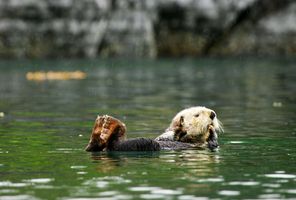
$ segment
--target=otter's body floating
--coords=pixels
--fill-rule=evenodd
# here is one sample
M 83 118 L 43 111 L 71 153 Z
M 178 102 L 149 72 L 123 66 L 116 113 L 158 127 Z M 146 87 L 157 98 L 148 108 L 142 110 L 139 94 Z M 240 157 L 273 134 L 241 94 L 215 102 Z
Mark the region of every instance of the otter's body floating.
M 87 151 L 146 151 L 173 150 L 195 148 L 202 148 L 207 147 L 213 150 L 218 147 L 217 136 L 217 131 L 222 131 L 222 128 L 216 116 L 215 112 L 204 107 L 192 107 L 179 112 L 174 118 L 169 128 L 161 135 L 155 139 L 141 138 L 130 139 L 126 140 L 126 125 L 119 120 L 109 115 L 98 116 L 95 122 L 90 140 L 86 148 Z

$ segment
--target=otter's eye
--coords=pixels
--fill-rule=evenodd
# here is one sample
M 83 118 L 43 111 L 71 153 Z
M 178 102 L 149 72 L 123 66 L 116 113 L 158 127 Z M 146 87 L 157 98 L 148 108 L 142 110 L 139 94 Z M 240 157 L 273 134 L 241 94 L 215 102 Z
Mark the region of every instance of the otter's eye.
M 199 117 L 199 114 L 195 114 L 197 115 L 194 115 L 194 117 Z

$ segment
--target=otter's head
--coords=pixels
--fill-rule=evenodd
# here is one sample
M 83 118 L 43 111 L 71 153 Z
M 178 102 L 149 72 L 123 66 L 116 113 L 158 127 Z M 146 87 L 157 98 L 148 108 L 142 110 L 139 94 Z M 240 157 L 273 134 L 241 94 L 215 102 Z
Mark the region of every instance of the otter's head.
M 218 146 L 217 136 L 217 132 L 223 131 L 222 126 L 220 122 L 217 118 L 216 113 L 212 110 L 205 107 L 193 107 L 180 111 L 173 119 L 167 131 L 174 131 L 174 140 L 183 142 L 194 143 L 201 147 L 207 146 L 211 149 L 216 149 Z
M 90 139 L 90 140 L 85 150 L 88 151 L 101 151 L 106 148 L 106 147 L 110 141 L 110 138 L 116 136 L 117 140 L 122 140 L 126 137 L 125 132 L 126 134 L 126 127 L 124 123 L 123 123 L 119 120 L 113 117 L 106 115 L 102 115 L 104 116 L 98 116 L 95 122 Z

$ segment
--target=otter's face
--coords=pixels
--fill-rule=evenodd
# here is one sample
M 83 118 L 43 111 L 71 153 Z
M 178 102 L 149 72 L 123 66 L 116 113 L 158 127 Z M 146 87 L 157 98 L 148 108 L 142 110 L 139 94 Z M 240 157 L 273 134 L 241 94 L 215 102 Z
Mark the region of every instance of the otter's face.
M 184 142 L 195 143 L 201 146 L 207 146 L 211 149 L 218 148 L 217 136 L 217 132 L 223 131 L 221 124 L 217 118 L 216 113 L 212 110 L 205 107 L 191 107 L 180 112 L 174 117 L 170 126 L 168 130 L 173 130 L 175 134 L 174 136 L 174 140 Z
M 91 137 L 89 143 L 86 148 L 86 151 L 102 151 L 107 145 L 107 144 L 112 136 L 116 135 L 118 140 L 121 140 L 125 138 L 126 128 L 125 124 L 123 123 L 119 120 L 113 117 L 106 115 L 102 115 L 104 116 L 98 116 L 96 120 L 93 128 Z

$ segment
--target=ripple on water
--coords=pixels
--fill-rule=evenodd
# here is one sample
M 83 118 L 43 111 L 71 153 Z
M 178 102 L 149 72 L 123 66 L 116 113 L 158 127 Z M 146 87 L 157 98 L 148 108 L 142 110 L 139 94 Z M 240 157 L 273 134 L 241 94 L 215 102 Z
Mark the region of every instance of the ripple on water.
M 216 177 L 218 178 L 212 178 L 200 179 L 196 182 L 204 183 L 209 182 L 223 182 L 224 180 L 224 178 L 220 177 Z
M 235 185 L 244 186 L 255 186 L 261 184 L 259 182 L 253 181 L 233 181 L 235 182 L 230 182 L 226 185 L 230 185 L 237 186 Z
M 282 185 L 275 183 L 266 183 L 261 185 L 264 187 L 273 188 L 278 188 Z
M 258 198 L 263 199 L 270 199 L 268 200 L 273 199 L 280 199 L 281 195 L 279 194 L 263 194 L 258 196 L 260 197 Z
M 169 196 L 181 195 L 183 192 L 182 193 L 181 189 L 173 190 L 169 189 L 165 189 L 158 187 L 140 186 L 136 186 L 138 187 L 129 187 L 128 189 L 133 192 L 146 192 L 146 194 L 142 194 L 139 196 L 143 199 L 163 199 L 168 197 Z
M 0 187 L 25 187 L 29 185 L 28 183 L 13 183 L 9 181 L 2 181 L 4 182 L 0 182 Z
M 35 200 L 39 199 L 30 195 L 16 195 L 14 196 L 1 196 L 1 200 L 25 200 L 29 199 L 31 200 Z
M 39 178 L 35 179 L 32 179 L 24 180 L 24 182 L 36 184 L 42 184 L 43 182 L 43 184 L 46 183 L 52 182 L 54 179 L 52 178 Z
M 204 197 L 198 197 L 191 195 L 182 195 L 177 198 L 180 200 L 207 200 L 210 198 Z
M 107 197 L 108 196 L 113 196 L 118 195 L 118 192 L 116 191 L 103 191 L 105 192 L 101 192 L 100 191 L 99 196 Z
M 11 193 L 15 193 L 20 192 L 18 190 L 14 189 L 2 189 L 1 191 L 0 189 L 0 194 L 6 194 Z
M 87 167 L 88 166 L 84 166 L 83 165 L 79 166 L 72 166 L 69 168 L 74 169 L 83 169 Z
M 77 174 L 82 175 L 84 175 L 88 173 L 89 172 L 83 171 L 78 171 Z
M 87 166 L 79 165 L 75 166 L 70 166 L 71 169 L 75 169 L 79 170 L 87 168 Z M 88 173 L 89 172 L 83 171 L 77 171 L 76 173 L 80 175 L 84 175 Z
M 132 180 L 125 179 L 121 177 L 113 176 L 105 176 L 107 177 L 103 177 L 93 178 L 84 182 L 83 185 L 95 186 L 96 187 L 101 188 L 105 188 L 109 186 L 109 184 L 121 184 L 130 183 L 131 181 Z
M 178 195 L 182 194 L 182 191 L 178 190 L 164 189 L 155 189 L 157 190 L 152 190 L 151 193 L 154 194 L 169 195 Z
M 131 191 L 136 192 L 141 192 L 150 191 L 162 189 L 158 187 L 153 187 L 143 186 L 139 186 L 137 187 L 131 187 L 127 188 Z
M 230 141 L 227 143 L 232 144 L 242 144 L 246 142 L 242 141 Z
M 48 153 L 55 153 L 53 154 L 59 153 L 63 153 L 67 154 L 72 153 L 77 151 L 81 151 L 81 149 L 73 148 L 58 148 L 55 150 L 48 151 Z
M 284 174 L 279 173 L 275 174 L 266 174 L 263 176 L 270 178 L 274 178 L 289 179 L 296 178 L 296 175 L 292 174 Z
M 283 192 L 291 194 L 296 194 L 296 189 L 285 189 L 287 190 L 282 190 Z
M 222 190 L 218 192 L 219 195 L 228 196 L 236 196 L 240 195 L 240 191 L 226 190 Z
M 166 196 L 165 195 L 157 194 L 142 194 L 139 196 L 143 199 L 164 199 Z

